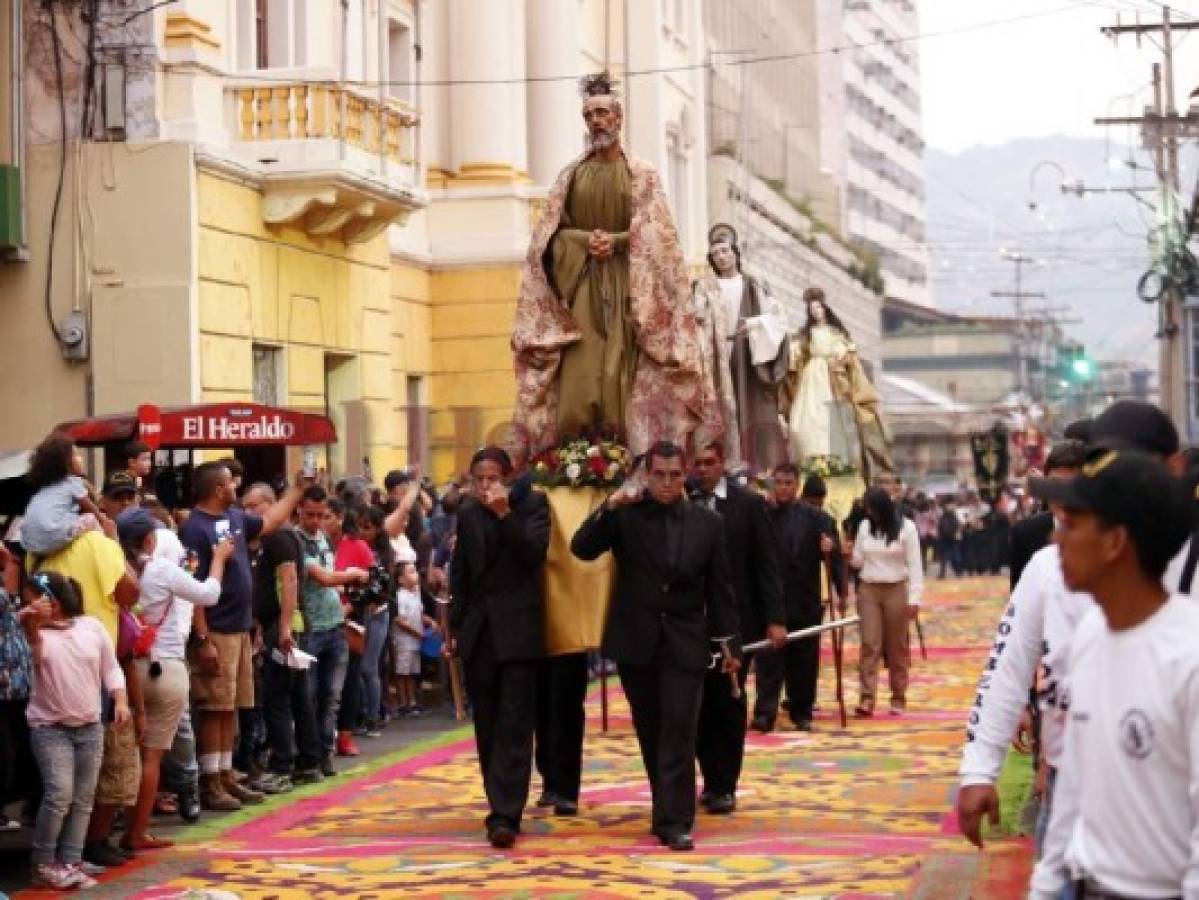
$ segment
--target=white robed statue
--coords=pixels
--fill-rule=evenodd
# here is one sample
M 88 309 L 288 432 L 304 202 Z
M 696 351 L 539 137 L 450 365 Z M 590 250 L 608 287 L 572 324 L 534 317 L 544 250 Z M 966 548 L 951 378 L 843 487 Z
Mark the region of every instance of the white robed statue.
M 857 348 L 839 317 L 826 305 L 824 291 L 814 286 L 803 293 L 808 320 L 795 339 L 789 383 L 790 405 L 788 419 L 792 454 L 798 462 L 834 457 L 859 466 L 867 483 L 880 474 L 893 474 L 895 470 L 887 445 L 887 437 L 880 413 L 880 398 L 861 366 Z

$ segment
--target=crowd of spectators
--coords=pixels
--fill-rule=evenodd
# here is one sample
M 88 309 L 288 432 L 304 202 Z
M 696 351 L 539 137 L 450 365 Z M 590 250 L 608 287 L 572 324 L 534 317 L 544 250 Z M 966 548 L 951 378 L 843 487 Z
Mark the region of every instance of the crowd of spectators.
M 442 661 L 438 597 L 444 595 L 462 484 L 452 484 L 440 495 L 418 470 L 392 470 L 379 488 L 359 477 L 329 485 L 301 473 L 290 487 L 243 481 L 242 467 L 232 458 L 202 463 L 191 472 L 191 509 L 167 508 L 151 491 L 151 451 L 137 442 L 126 448 L 123 467 L 108 473 L 98 496 L 83 477 L 83 459 L 68 436 L 53 433 L 33 453 L 29 476 L 37 492 L 0 550 L 0 831 L 32 827 L 33 883 L 51 889 L 89 888 L 99 872 L 171 843 L 150 832 L 155 813 L 195 822 L 203 811 L 229 812 L 336 774 L 339 758 L 359 755 L 358 740 L 377 738 L 390 723 L 423 715 L 422 689 L 439 685 Z

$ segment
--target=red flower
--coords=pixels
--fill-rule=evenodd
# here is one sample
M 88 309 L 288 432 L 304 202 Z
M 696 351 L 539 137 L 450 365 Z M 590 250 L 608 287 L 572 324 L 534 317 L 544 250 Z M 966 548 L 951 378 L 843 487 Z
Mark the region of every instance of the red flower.
M 607 461 L 601 456 L 588 457 L 588 465 L 592 472 L 598 477 L 603 477 L 607 467 Z

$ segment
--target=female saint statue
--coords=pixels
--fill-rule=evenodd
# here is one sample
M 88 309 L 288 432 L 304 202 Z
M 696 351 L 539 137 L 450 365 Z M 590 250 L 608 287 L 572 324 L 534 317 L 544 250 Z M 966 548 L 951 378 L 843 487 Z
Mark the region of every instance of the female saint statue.
M 849 463 L 857 463 L 867 483 L 882 474 L 894 474 L 894 466 L 887 445 L 887 436 L 880 414 L 880 397 L 868 379 L 858 357 L 857 348 L 839 317 L 826 305 L 822 288 L 810 287 L 803 294 L 807 321 L 794 340 L 791 369 L 788 381 L 790 400 L 788 417 L 792 455 L 801 464 L 816 459 L 836 456 Z

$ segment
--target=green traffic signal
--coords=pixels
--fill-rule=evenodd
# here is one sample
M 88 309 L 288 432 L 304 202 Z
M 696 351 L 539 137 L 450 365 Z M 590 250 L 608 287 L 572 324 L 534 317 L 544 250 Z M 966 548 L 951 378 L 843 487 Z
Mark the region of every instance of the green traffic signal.
M 1089 379 L 1093 374 L 1093 365 L 1091 360 L 1084 356 L 1079 356 L 1074 359 L 1071 364 L 1071 369 L 1074 375 L 1080 379 Z

